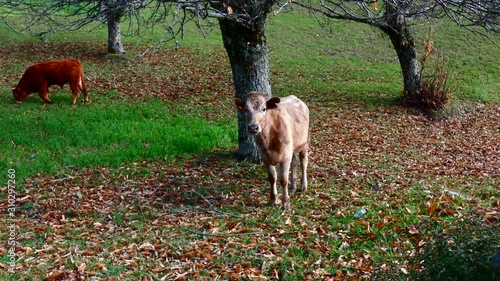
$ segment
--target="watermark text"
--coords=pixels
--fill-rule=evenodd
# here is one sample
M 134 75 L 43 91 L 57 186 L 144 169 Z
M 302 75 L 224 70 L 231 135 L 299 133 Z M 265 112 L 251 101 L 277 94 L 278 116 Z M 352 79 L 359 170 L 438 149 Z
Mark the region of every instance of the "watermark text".
M 8 262 L 8 273 L 15 273 L 16 261 L 16 246 L 17 242 L 16 223 L 15 225 L 16 217 L 16 190 L 15 192 L 16 184 L 16 173 L 14 169 L 8 169 L 7 193 L 8 205 L 7 209 L 9 221 L 7 228 L 9 234 L 7 244 L 8 254 L 7 252 Z

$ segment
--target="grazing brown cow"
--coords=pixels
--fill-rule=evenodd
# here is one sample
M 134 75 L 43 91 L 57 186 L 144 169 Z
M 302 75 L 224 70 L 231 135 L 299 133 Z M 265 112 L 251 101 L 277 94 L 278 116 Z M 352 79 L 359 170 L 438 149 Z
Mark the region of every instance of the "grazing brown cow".
M 247 131 L 253 135 L 259 148 L 264 165 L 268 173 L 268 179 L 271 185 L 270 200 L 270 204 L 273 205 L 277 203 L 277 190 L 276 185 L 277 177 L 275 165 L 280 164 L 278 179 L 282 187 L 282 207 L 286 210 L 290 210 L 290 199 L 288 193 L 288 186 L 289 182 L 288 177 L 290 166 L 292 175 L 290 183 L 291 189 L 291 193 L 295 192 L 295 187 L 297 164 L 297 154 L 301 161 L 302 173 L 301 191 L 306 191 L 307 187 L 307 174 L 308 154 L 309 132 L 309 111 L 306 104 L 293 95 L 281 99 L 276 97 L 268 99 L 267 95 L 257 92 L 251 92 L 246 95 L 246 101 L 236 98 L 234 102 L 237 109 L 244 112 L 248 126 Z
M 61 60 L 59 61 L 51 61 L 39 63 L 31 66 L 27 68 L 18 84 L 13 87 L 13 94 L 16 101 L 20 102 L 24 101 L 29 94 L 34 93 L 38 93 L 40 97 L 48 103 L 52 103 L 48 96 L 48 88 L 53 85 L 58 85 L 62 88 L 64 84 L 69 84 L 73 95 L 72 104 L 75 104 L 79 89 L 83 93 L 85 102 L 88 102 L 88 95 L 86 87 L 86 83 L 81 63 L 76 60 Z

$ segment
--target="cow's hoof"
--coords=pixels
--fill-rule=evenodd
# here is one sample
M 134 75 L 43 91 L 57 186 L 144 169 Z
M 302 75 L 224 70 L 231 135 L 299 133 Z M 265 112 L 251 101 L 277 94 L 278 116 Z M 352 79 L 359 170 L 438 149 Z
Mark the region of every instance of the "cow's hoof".
M 298 191 L 297 190 L 296 188 L 291 188 L 293 189 L 290 189 L 289 193 L 292 194 L 293 194 Z
M 291 207 L 290 202 L 287 202 L 283 204 L 282 207 L 284 211 L 291 211 Z
M 271 207 L 273 207 L 278 203 L 277 200 L 272 200 L 270 201 L 269 201 L 268 205 Z

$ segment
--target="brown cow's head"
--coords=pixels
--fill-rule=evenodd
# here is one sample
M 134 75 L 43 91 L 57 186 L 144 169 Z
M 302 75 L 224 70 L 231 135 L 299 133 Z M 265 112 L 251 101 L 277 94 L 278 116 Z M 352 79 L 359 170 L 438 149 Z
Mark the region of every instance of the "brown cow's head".
M 20 103 L 21 102 L 22 102 L 26 99 L 27 95 L 25 91 L 24 91 L 17 85 L 16 85 L 12 88 L 13 94 L 13 95 L 16 101 Z
M 262 93 L 256 92 L 251 92 L 246 95 L 246 100 L 244 103 L 241 99 L 237 98 L 234 100 L 234 104 L 237 110 L 244 112 L 245 117 L 248 125 L 247 129 L 250 134 L 257 135 L 261 132 L 266 120 L 267 110 L 276 108 L 278 103 L 280 102 L 280 99 L 276 97 L 269 99 L 267 95 Z

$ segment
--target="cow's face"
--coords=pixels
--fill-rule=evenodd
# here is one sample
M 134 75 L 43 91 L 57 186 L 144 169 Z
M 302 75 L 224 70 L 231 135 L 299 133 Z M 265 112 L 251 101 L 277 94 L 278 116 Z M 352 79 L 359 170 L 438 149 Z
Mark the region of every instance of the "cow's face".
M 246 95 L 246 100 L 244 103 L 241 99 L 237 98 L 234 100 L 234 104 L 237 110 L 244 112 L 245 117 L 247 124 L 247 129 L 249 133 L 253 135 L 257 135 L 261 133 L 266 121 L 267 112 L 269 109 L 273 109 L 277 107 L 277 103 L 279 103 L 280 99 L 276 97 L 272 98 L 268 100 L 266 95 L 262 93 L 255 92 L 251 92 Z
M 16 101 L 18 102 L 22 102 L 26 99 L 27 95 L 25 91 L 24 91 L 17 85 L 15 85 L 12 90 L 13 91 L 13 95 Z

